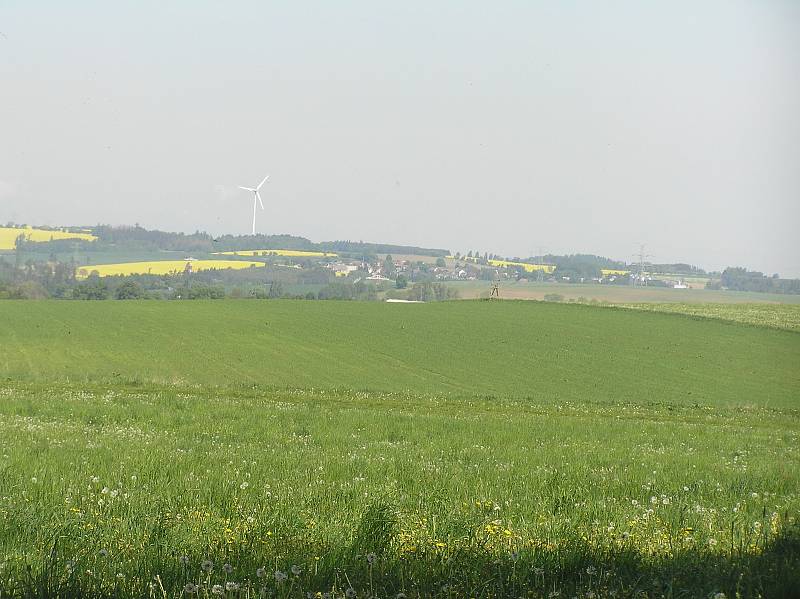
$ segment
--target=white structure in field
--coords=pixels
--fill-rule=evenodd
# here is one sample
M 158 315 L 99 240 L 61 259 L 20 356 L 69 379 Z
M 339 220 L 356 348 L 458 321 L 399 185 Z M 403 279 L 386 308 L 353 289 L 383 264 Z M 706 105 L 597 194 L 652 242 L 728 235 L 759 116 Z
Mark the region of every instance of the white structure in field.
M 259 191 L 265 182 L 269 179 L 269 175 L 267 175 L 256 188 L 251 188 L 247 187 L 239 186 L 240 189 L 246 190 L 252 192 L 254 196 L 252 229 L 252 234 L 255 235 L 256 231 L 256 213 L 257 203 L 260 204 L 262 211 L 264 210 L 264 206 L 260 196 Z

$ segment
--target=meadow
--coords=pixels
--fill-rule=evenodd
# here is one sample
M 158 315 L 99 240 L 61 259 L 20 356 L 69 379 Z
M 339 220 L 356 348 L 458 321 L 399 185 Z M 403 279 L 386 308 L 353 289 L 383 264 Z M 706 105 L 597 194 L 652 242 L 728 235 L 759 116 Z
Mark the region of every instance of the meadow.
M 0 596 L 303 597 L 791 597 L 800 584 L 800 408 L 800 333 L 676 314 L 541 302 L 456 302 L 418 305 L 295 301 L 155 302 L 52 302 L 4 302 L 0 309 Z

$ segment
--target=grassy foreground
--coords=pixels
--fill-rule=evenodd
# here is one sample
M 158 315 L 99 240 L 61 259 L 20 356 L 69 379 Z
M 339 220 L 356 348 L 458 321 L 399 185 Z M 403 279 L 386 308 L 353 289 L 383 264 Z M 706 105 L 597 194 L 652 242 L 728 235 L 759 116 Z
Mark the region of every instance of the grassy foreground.
M 0 596 L 547 597 L 783 597 L 800 588 L 800 419 L 797 365 L 800 337 L 797 333 L 670 315 L 580 306 L 457 302 L 440 306 L 390 306 L 312 302 L 124 303 L 3 303 L 0 326 Z M 252 334 L 255 317 L 271 332 Z

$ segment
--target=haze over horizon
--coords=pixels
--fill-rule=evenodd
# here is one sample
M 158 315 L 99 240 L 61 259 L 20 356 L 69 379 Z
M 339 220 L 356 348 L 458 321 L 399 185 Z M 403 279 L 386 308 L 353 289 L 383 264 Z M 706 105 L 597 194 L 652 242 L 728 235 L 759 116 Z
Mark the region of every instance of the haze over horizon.
M 135 224 L 167 230 L 249 234 L 252 215 L 252 196 L 236 187 L 256 185 L 267 172 L 272 176 L 262 191 L 267 211 L 258 213 L 259 233 L 289 233 L 319 240 L 349 239 L 526 256 L 538 253 L 594 253 L 630 262 L 642 242 L 655 262 L 685 262 L 716 270 L 733 265 L 800 278 L 800 109 L 800 4 L 789 0 L 682 2 L 648 5 L 630 0 L 609 4 L 550 3 L 300 2 L 174 3 L 27 2 L 13 0 L 0 4 L 0 221 L 48 225 Z

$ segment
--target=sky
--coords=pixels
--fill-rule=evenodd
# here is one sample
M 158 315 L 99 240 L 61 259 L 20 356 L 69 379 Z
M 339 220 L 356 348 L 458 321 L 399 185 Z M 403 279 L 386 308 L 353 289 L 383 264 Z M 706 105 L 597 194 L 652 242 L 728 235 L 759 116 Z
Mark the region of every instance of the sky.
M 540 253 L 592 253 L 630 261 L 643 243 L 655 262 L 688 262 L 712 270 L 734 265 L 800 278 L 800 3 L 794 0 L 614 1 L 354 1 L 50 1 L 0 0 L 0 221 L 44 225 L 136 224 L 166 230 L 245 234 L 251 229 L 252 198 L 237 186 L 252 186 L 271 174 L 262 191 L 266 210 L 258 213 L 258 232 L 298 234 L 316 241 L 346 239 L 486 252 L 523 257 Z

